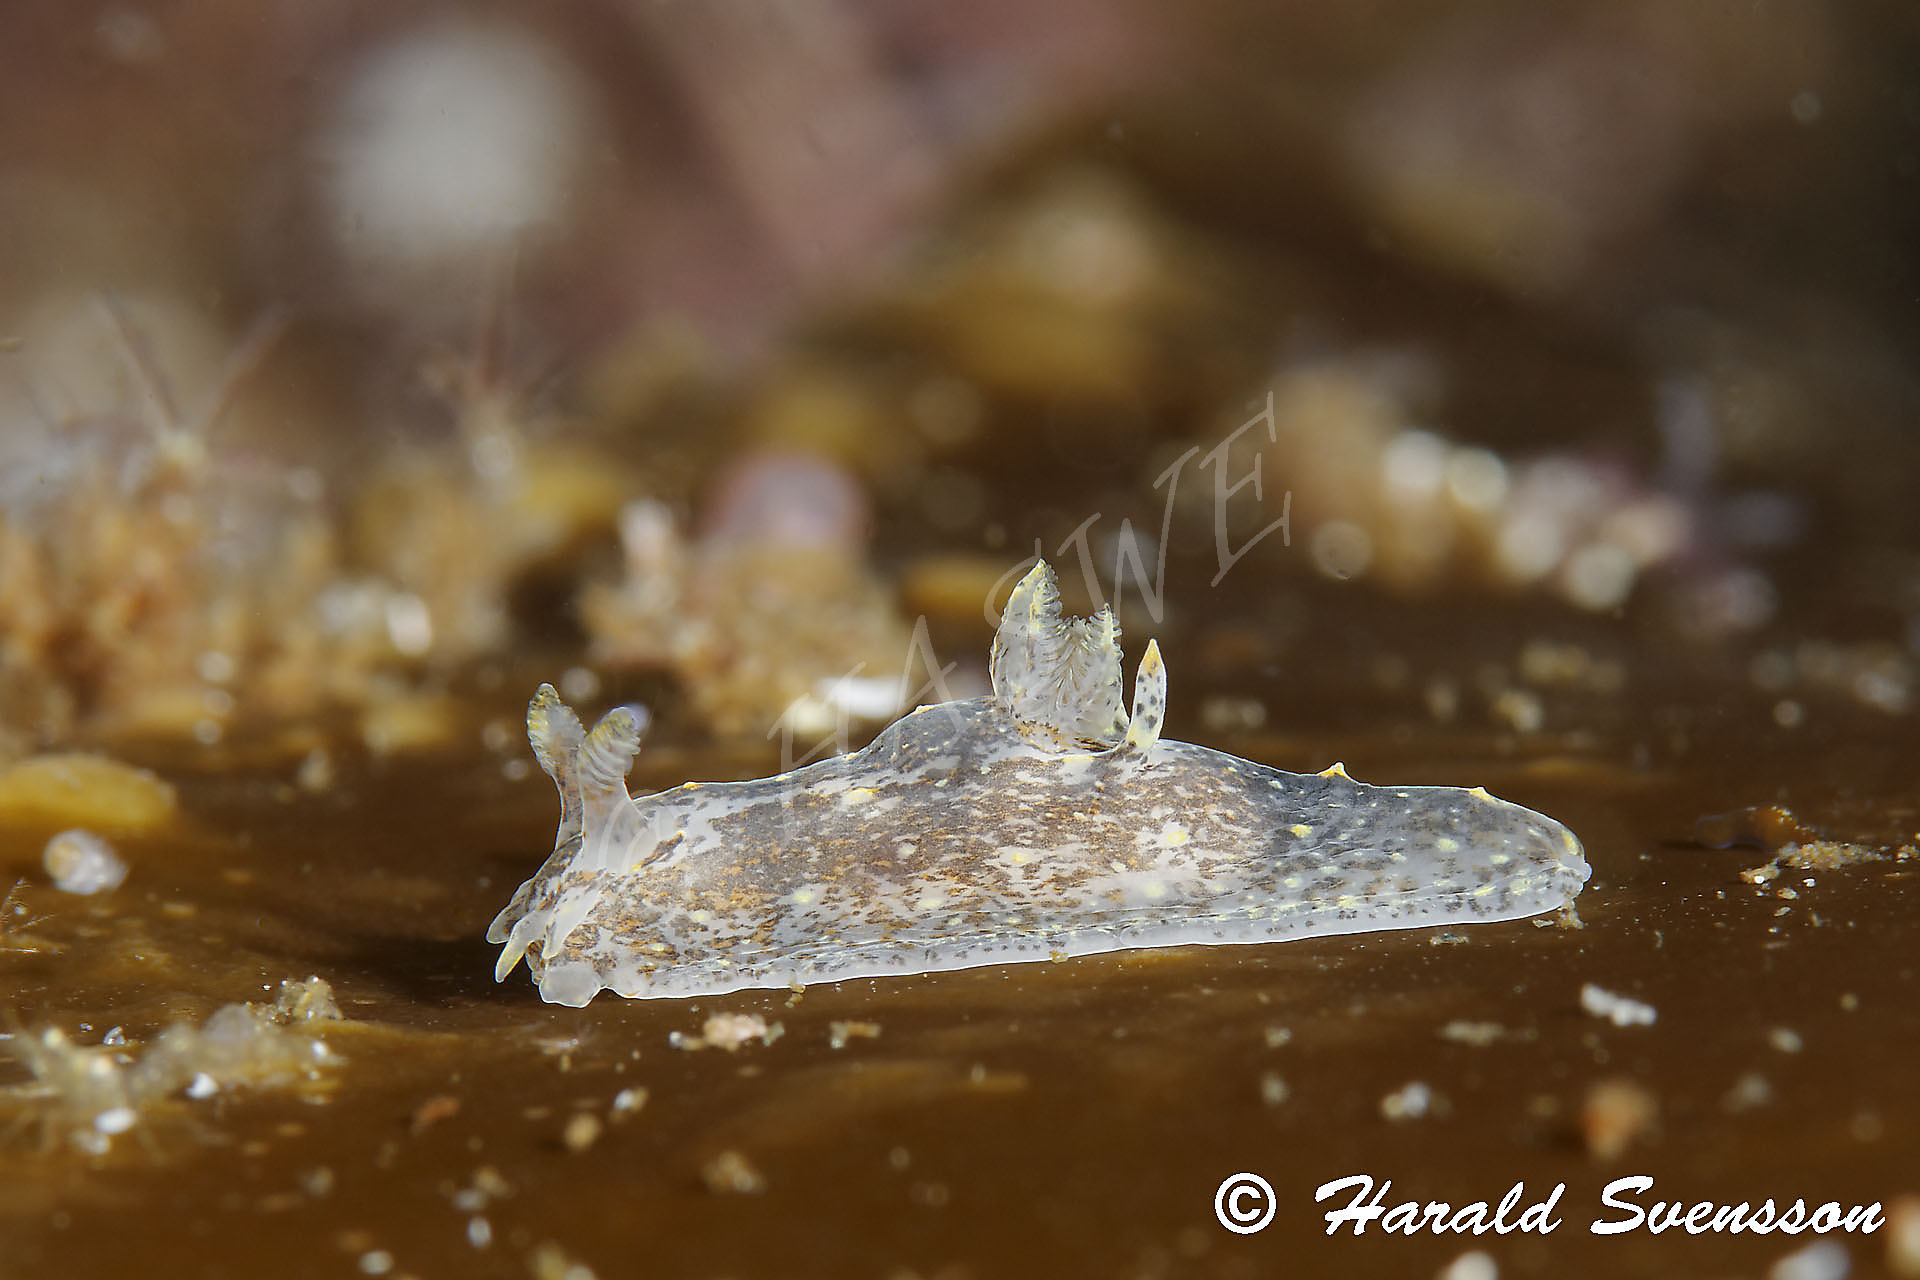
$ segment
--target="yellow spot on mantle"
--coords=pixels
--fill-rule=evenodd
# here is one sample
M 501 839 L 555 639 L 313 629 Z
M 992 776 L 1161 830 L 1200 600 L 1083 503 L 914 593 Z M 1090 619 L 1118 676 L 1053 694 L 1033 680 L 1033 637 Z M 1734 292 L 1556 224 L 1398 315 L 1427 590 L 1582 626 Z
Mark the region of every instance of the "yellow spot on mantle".
M 1321 772 L 1318 776 L 1325 778 L 1351 778 L 1345 769 L 1343 762 L 1336 762 Z
M 1435 848 L 1442 853 L 1455 853 L 1460 847 L 1459 842 L 1451 837 L 1442 836 L 1435 840 Z
M 1306 838 L 1312 834 L 1313 829 L 1310 825 L 1304 824 L 1295 824 L 1290 827 L 1291 833 L 1298 838 Z

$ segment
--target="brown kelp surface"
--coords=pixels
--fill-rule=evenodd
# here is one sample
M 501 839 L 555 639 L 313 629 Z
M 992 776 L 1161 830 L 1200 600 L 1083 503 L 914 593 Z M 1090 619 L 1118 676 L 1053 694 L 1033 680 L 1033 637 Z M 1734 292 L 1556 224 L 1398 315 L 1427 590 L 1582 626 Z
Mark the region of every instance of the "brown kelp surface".
M 1755 1275 L 1920 1274 L 1914 879 L 1920 872 L 1920 526 L 1915 515 L 1913 31 L 1902 7 L 1458 0 L 1422 6 L 820 4 L 770 19 L 751 6 L 297 7 L 19 5 L 0 51 L 0 1276 L 760 1276 Z M 1567 823 L 1594 869 L 1570 917 L 1035 963 L 703 999 L 543 1005 L 522 971 L 496 985 L 485 927 L 552 847 L 558 803 L 525 742 L 526 699 L 545 680 L 585 713 L 636 700 L 652 712 L 632 789 L 763 776 L 866 740 L 905 706 L 983 692 L 994 608 L 1036 554 L 1058 567 L 1069 610 L 1113 603 L 1131 665 L 1156 637 L 1172 677 L 1167 734 L 1300 772 L 1340 762 L 1363 782 L 1477 785 Z M 1592 1231 L 1608 1184 L 1638 1176 L 1627 1203 L 1881 1205 L 1875 1232 Z M 1318 1188 L 1361 1175 L 1393 1206 L 1554 1203 L 1522 1230 L 1330 1233 Z M 1272 1222 L 1244 1235 L 1216 1216 L 1216 1192 L 1244 1172 L 1272 1186 Z

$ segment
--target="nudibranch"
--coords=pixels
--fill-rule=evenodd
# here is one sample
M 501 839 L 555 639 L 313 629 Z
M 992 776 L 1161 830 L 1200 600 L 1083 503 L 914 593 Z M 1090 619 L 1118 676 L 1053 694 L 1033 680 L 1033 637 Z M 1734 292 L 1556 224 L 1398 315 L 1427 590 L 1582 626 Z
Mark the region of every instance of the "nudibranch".
M 1200 746 L 1162 738 L 1167 676 L 1154 642 L 1138 665 L 1130 713 L 1122 706 L 1119 630 L 1108 608 L 1088 620 L 1064 617 L 1052 571 L 1042 561 L 1014 589 L 990 652 L 993 695 L 921 707 L 893 723 L 866 748 L 761 780 L 683 785 L 635 799 L 624 783 L 648 719 L 643 707 L 615 707 L 589 733 L 547 684 L 528 707 L 534 755 L 560 788 L 562 814 L 554 853 L 491 924 L 487 939 L 502 946 L 495 977 L 503 980 L 524 955 L 546 1001 L 581 1007 L 604 988 L 626 997 L 677 997 L 1078 956 L 1131 948 L 1259 942 L 1373 930 L 1518 919 L 1568 906 L 1590 876 L 1578 839 L 1559 822 L 1476 789 L 1360 784 L 1337 764 L 1319 774 L 1295 775 Z

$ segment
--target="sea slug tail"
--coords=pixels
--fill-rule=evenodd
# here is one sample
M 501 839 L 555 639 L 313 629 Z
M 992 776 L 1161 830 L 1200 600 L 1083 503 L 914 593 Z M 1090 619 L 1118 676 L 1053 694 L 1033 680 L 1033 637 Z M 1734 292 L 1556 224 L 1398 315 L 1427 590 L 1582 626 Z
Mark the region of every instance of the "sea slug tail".
M 996 698 L 1030 733 L 1064 749 L 1087 743 L 1114 745 L 1126 731 L 1127 717 L 1121 703 L 1120 629 L 1110 608 L 1104 607 L 1090 620 L 1064 617 L 1054 570 L 1042 559 L 1018 582 L 1008 601 L 992 648 L 991 673 Z

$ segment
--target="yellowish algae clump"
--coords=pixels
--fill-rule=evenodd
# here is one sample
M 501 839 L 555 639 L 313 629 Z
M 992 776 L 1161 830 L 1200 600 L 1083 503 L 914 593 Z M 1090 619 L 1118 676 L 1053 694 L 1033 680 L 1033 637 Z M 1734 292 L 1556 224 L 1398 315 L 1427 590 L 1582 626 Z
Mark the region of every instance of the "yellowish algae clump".
M 122 832 L 141 832 L 157 829 L 172 819 L 178 806 L 175 789 L 152 772 L 91 753 L 49 753 L 30 757 L 0 770 L 0 821 L 12 825 L 40 824 L 100 828 Z

